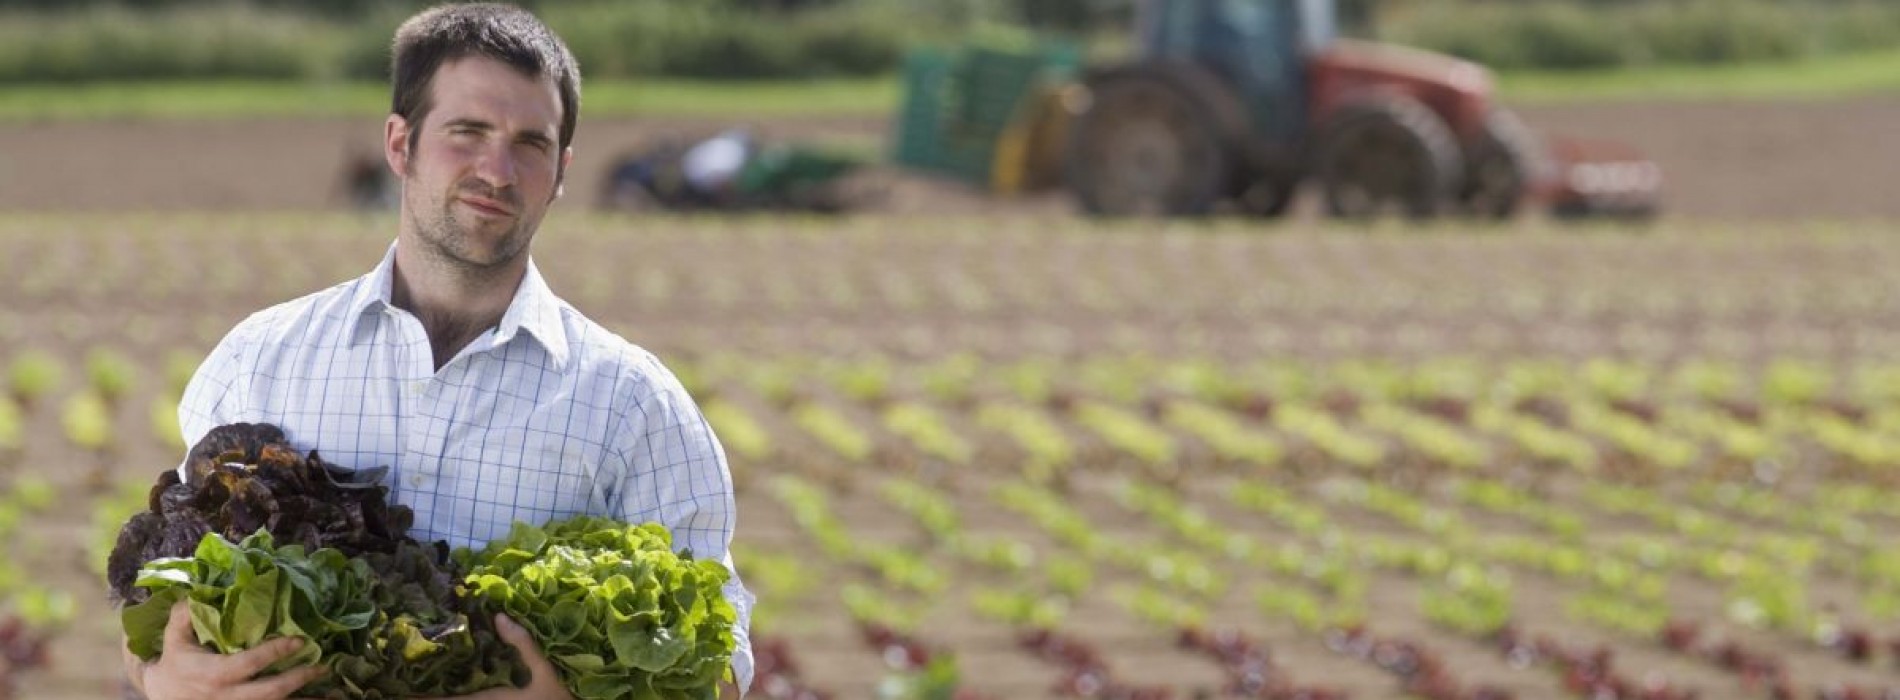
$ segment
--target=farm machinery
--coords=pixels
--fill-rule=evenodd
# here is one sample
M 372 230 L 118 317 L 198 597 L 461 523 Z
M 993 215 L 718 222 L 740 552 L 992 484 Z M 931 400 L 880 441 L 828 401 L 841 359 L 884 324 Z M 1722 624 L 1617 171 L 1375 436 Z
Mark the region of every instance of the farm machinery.
M 1562 218 L 1652 216 L 1661 186 L 1658 166 L 1624 145 L 1541 136 L 1496 102 L 1490 72 L 1474 63 L 1419 50 L 1341 38 L 1336 31 L 1337 9 L 1333 0 L 1143 0 L 1136 15 L 1137 53 L 1130 61 L 1087 66 L 1074 46 L 1052 42 L 1014 49 L 975 46 L 914 52 L 905 63 L 906 90 L 894 145 L 897 163 L 1008 194 L 1062 186 L 1088 213 L 1113 216 L 1195 216 L 1224 211 L 1268 217 L 1284 214 L 1302 186 L 1313 186 L 1330 216 L 1353 219 L 1395 215 L 1418 219 L 1452 215 L 1508 219 L 1530 202 Z
M 796 211 L 826 214 L 843 212 L 857 206 L 868 193 L 845 186 L 847 178 L 866 164 L 855 156 L 809 145 L 790 143 L 762 143 L 747 129 L 731 129 L 693 144 L 669 140 L 617 158 L 598 195 L 597 206 L 606 211 L 661 209 L 680 211 Z

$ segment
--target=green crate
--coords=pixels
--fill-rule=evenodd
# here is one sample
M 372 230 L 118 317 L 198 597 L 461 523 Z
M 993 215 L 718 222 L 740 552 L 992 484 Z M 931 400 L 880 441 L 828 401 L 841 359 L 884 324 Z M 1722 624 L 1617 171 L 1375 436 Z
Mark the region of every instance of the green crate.
M 1074 46 L 1054 43 L 1028 50 L 1010 50 L 973 46 L 953 50 L 921 49 L 907 54 L 904 66 L 904 99 L 900 110 L 894 146 L 895 160 L 900 165 L 944 175 L 978 186 L 989 187 L 998 138 L 1018 116 L 1026 99 L 1044 85 L 1071 79 L 1079 71 L 1080 53 Z

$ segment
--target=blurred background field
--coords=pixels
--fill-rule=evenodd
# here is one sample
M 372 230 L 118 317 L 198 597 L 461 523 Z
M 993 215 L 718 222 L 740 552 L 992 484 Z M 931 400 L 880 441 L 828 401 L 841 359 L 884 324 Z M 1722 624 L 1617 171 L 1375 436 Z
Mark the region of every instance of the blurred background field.
M 1899 4 L 1866 0 L 1366 0 L 1338 3 L 1342 33 L 1472 58 L 1497 75 L 1498 100 L 1536 128 L 1628 143 L 1663 172 L 1661 215 L 1648 221 L 1566 223 L 1534 210 L 1505 219 L 1339 221 L 1308 191 L 1281 218 L 1103 219 L 1056 192 L 1008 196 L 892 163 L 913 48 L 967 42 L 1018 48 L 1061 37 L 1102 63 L 1133 52 L 1134 2 L 1111 0 L 653 0 L 532 3 L 579 54 L 587 82 L 574 171 L 534 250 L 556 293 L 673 366 L 713 421 L 731 458 L 741 509 L 737 560 L 761 600 L 754 636 L 766 667 L 753 697 L 784 698 L 1560 698 L 1878 698 L 1900 684 L 1900 513 L 1886 496 L 1900 480 L 1900 196 Z M 363 274 L 394 237 L 393 214 L 352 200 L 349 169 L 374 154 L 387 99 L 381 47 L 416 3 L 0 0 L 0 683 L 0 698 L 68 700 L 117 696 L 116 625 L 96 573 L 118 524 L 181 453 L 172 409 L 189 373 L 224 332 L 250 312 Z M 844 214 L 608 211 L 605 185 L 624 156 L 657 143 L 688 143 L 737 124 L 772 142 L 812 143 L 870 161 L 852 178 L 877 196 Z
M 561 33 L 593 79 L 661 76 L 732 79 L 834 77 L 894 72 L 906 48 L 920 41 L 962 40 L 975 32 L 1018 37 L 1029 31 L 1074 36 L 1101 53 L 1127 49 L 1126 25 L 1136 13 L 1134 0 L 710 0 L 698 3 L 669 0 L 543 0 L 525 3 Z M 1340 9 L 1344 33 L 1382 39 L 1477 60 L 1500 71 L 1567 70 L 1777 61 L 1890 50 L 1900 38 L 1900 7 L 1877 0 L 1528 0 L 1344 0 Z M 397 22 L 428 3 L 351 0 L 59 0 L 11 0 L 1 5 L 0 80 L 9 83 L 119 80 L 238 79 L 381 80 L 387 68 L 381 55 Z
M 589 106 L 613 114 L 825 113 L 838 115 L 885 114 L 895 103 L 894 74 L 909 46 L 977 37 L 1022 42 L 1032 35 L 1071 37 L 1100 56 L 1125 52 L 1135 0 L 792 0 L 631 1 L 547 0 L 530 4 L 569 41 L 591 82 Z M 1474 59 L 1503 74 L 1507 96 L 1534 101 L 1668 96 L 1737 97 L 1861 94 L 1891 90 L 1899 75 L 1900 6 L 1878 0 L 1532 0 L 1349 0 L 1341 5 L 1345 32 Z M 423 2 L 142 0 L 135 2 L 16 0 L 0 4 L 0 83 L 10 86 L 0 114 L 13 119 L 140 115 L 190 116 L 373 113 L 384 106 L 388 39 L 395 25 Z M 784 100 L 757 83 L 788 78 L 826 85 L 822 99 Z

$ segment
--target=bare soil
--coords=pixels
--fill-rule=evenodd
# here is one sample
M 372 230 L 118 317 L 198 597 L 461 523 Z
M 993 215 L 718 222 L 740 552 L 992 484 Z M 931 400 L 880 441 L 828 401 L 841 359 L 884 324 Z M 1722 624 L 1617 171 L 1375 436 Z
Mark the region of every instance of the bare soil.
M 1624 142 L 1655 158 L 1666 174 L 1666 216 L 1699 220 L 1892 219 L 1900 216 L 1900 197 L 1892 196 L 1891 182 L 1900 181 L 1900 140 L 1889 137 L 1900 118 L 1900 96 L 1834 100 L 1654 102 L 1530 106 L 1520 110 L 1532 126 L 1551 134 Z M 19 123 L 0 125 L 0 210 L 170 211 L 318 209 L 342 205 L 341 173 L 349 156 L 376 153 L 382 125 L 374 118 L 189 121 L 104 121 L 73 123 Z M 590 206 L 612 160 L 629 149 L 664 139 L 694 138 L 742 122 L 670 119 L 583 119 L 569 185 L 569 201 Z M 1056 196 L 997 202 L 961 186 L 882 168 L 875 177 L 889 194 L 878 207 L 888 213 L 1067 212 L 1070 203 Z M 891 125 L 883 118 L 780 119 L 752 124 L 765 138 L 845 141 L 881 150 Z

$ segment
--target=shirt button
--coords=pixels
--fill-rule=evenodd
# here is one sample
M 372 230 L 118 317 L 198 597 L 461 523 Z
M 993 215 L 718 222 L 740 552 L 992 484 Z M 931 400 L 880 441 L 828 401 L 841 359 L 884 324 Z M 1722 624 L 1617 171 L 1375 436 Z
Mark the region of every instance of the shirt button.
M 427 380 L 419 380 L 410 383 L 409 391 L 412 396 L 418 396 L 422 394 L 426 391 L 428 384 Z
M 408 479 L 411 486 L 421 486 L 424 482 L 424 478 L 419 475 L 413 475 Z

